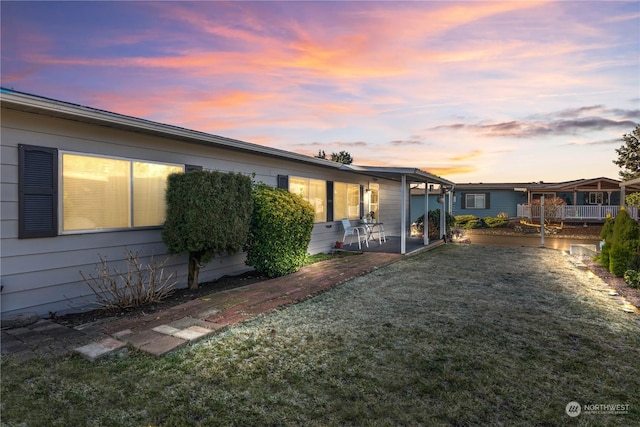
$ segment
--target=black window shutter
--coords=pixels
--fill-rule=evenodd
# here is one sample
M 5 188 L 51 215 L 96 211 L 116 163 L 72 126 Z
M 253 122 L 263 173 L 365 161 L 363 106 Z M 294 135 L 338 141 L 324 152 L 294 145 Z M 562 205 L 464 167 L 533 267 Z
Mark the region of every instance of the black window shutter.
M 288 190 L 289 186 L 288 185 L 288 175 L 278 175 L 277 178 L 277 188 L 284 189 Z
M 333 196 L 334 198 L 334 185 L 333 181 L 327 181 L 326 184 L 327 216 L 327 222 L 334 221 Z
M 196 171 L 202 171 L 203 169 L 203 167 L 202 166 L 194 165 L 185 165 L 185 173 L 188 173 Z
M 19 234 L 19 238 L 53 237 L 58 235 L 58 149 L 25 145 L 19 145 Z
M 462 193 L 460 194 L 461 204 L 461 209 L 466 209 L 466 193 Z
M 488 193 L 485 193 L 485 207 L 486 209 L 490 209 L 490 193 L 486 192 Z

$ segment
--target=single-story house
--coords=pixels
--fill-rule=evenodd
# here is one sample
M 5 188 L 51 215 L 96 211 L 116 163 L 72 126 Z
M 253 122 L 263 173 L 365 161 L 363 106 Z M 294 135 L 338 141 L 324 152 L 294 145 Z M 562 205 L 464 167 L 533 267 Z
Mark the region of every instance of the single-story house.
M 624 201 L 624 190 L 627 194 L 640 191 L 640 179 L 625 182 L 603 177 L 589 179 L 584 179 L 555 183 L 538 182 L 534 183 L 456 183 L 452 198 L 452 206 L 451 211 L 453 215 L 474 215 L 480 218 L 494 217 L 502 213 L 513 219 L 517 217 L 531 219 L 540 218 L 539 204 L 541 197 L 562 199 L 563 204 L 555 213 L 557 218 L 566 222 L 603 222 L 608 215 L 615 216 Z M 626 207 L 631 216 L 638 219 L 638 213 L 636 207 Z M 420 198 L 424 196 L 424 189 L 412 191 L 413 197 Z
M 170 173 L 201 169 L 243 173 L 254 176 L 255 181 L 288 189 L 302 195 L 315 207 L 316 215 L 309 253 L 327 252 L 344 235 L 340 220 L 346 218 L 356 221 L 372 210 L 383 223 L 387 236 L 400 236 L 402 254 L 410 231 L 409 188 L 417 183 L 454 187 L 452 182 L 418 169 L 348 165 L 160 123 L 1 88 L 1 209 L 0 300 L 2 316 L 28 311 L 41 315 L 79 311 L 95 300 L 92 292 L 79 274 L 92 275 L 102 256 L 112 266 L 124 270 L 125 249 L 140 253 L 141 261 L 166 259 L 165 272 L 175 272 L 181 288 L 186 286 L 187 255 L 169 256 L 160 235 L 165 213 L 164 197 L 166 178 Z M 200 281 L 206 281 L 248 271 L 243 253 L 215 258 L 200 271 Z

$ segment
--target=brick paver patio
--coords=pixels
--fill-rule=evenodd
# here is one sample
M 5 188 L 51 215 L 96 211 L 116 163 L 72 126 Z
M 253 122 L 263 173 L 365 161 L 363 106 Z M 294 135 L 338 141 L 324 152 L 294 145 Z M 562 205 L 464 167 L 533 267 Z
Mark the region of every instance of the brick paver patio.
M 42 319 L 35 325 L 25 328 L 2 330 L 2 352 L 20 360 L 26 360 L 35 357 L 56 357 L 72 351 L 91 361 L 108 356 L 126 353 L 127 345 L 156 356 L 160 356 L 211 335 L 223 328 L 269 312 L 277 308 L 300 302 L 326 291 L 351 279 L 368 273 L 402 258 L 398 253 L 364 253 L 358 255 L 319 262 L 302 268 L 296 273 L 199 298 L 163 311 L 136 318 L 124 318 L 85 328 L 71 328 L 60 325 L 51 320 Z

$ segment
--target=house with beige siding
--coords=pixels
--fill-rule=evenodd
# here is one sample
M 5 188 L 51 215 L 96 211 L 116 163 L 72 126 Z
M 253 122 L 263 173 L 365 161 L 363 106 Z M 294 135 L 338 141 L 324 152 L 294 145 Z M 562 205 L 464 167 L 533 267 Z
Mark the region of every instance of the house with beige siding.
M 169 255 L 160 235 L 164 216 L 164 192 L 167 174 L 199 169 L 241 173 L 253 176 L 256 182 L 282 187 L 301 195 L 315 207 L 317 214 L 308 253 L 328 252 L 336 240 L 342 240 L 341 219 L 348 218 L 355 222 L 372 210 L 384 225 L 386 234 L 401 237 L 401 253 L 410 230 L 410 187 L 419 183 L 453 187 L 453 182 L 414 168 L 391 168 L 348 165 L 223 137 L 6 89 L 0 89 L 1 133 L 0 307 L 2 316 L 28 311 L 43 315 L 83 310 L 91 306 L 93 295 L 79 273 L 92 274 L 101 256 L 112 266 L 124 271 L 125 250 L 137 251 L 143 259 L 168 260 L 164 270 L 176 273 L 180 287 L 186 287 L 187 255 Z M 216 257 L 200 271 L 200 281 L 210 281 L 225 275 L 239 274 L 250 269 L 245 263 L 245 253 Z

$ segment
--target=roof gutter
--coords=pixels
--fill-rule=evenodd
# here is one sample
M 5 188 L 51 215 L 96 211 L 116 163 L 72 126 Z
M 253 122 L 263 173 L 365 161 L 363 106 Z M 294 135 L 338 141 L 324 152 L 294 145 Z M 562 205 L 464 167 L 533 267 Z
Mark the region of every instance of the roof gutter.
M 177 126 L 169 125 L 93 108 L 37 96 L 2 88 L 0 88 L 0 102 L 3 108 L 88 123 L 119 129 L 169 138 L 178 139 L 189 142 L 218 146 L 224 148 L 240 151 L 251 152 L 268 156 L 297 161 L 324 167 L 339 169 L 341 165 L 335 162 L 292 152 L 210 134 L 203 132 L 191 130 Z

